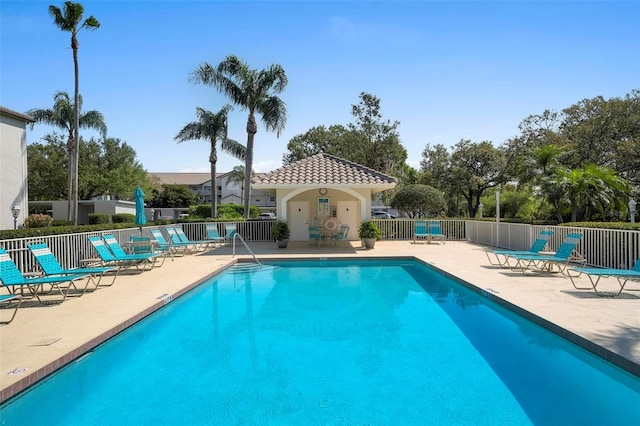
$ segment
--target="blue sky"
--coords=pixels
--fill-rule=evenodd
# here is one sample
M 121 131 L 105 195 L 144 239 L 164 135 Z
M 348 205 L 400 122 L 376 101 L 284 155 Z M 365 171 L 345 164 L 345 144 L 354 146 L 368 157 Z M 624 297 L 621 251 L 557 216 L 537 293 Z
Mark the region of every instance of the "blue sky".
M 99 30 L 79 33 L 80 90 L 84 100 L 83 111 L 96 109 L 104 114 L 110 135 L 131 144 L 144 167 L 151 172 L 208 171 L 209 142 L 193 141 L 177 144 L 172 139 L 185 124 L 195 120 L 195 107 L 217 111 L 229 101 L 212 87 L 189 83 L 188 74 L 204 61 L 215 65 L 232 53 L 259 70 L 277 62 L 285 68 L 290 83 L 281 96 L 288 108 L 288 124 L 279 138 L 260 127 L 255 139 L 254 170 L 262 173 L 279 167 L 289 139 L 318 125 L 346 124 L 352 121 L 351 108 L 363 90 L 380 98 L 383 118 L 400 121 L 399 136 L 409 155 L 409 164 L 417 168 L 426 143 L 452 146 L 460 140 L 491 141 L 496 147 L 517 134 L 519 123 L 526 117 L 549 109 L 558 111 L 581 100 L 597 96 L 622 97 L 640 85 L 640 1 L 512 1 L 412 1 L 258 1 L 84 1 L 85 17 L 93 15 L 102 23 Z M 60 32 L 47 12 L 49 3 L 62 7 L 63 1 L 1 1 L 0 6 L 0 105 L 18 111 L 52 107 L 54 92 L 61 90 L 73 95 L 73 64 L 69 33 Z M 246 144 L 246 113 L 237 108 L 230 114 L 230 137 Z M 228 171 L 240 162 L 221 152 L 217 171 Z M 30 143 L 36 142 L 53 128 L 38 124 L 27 136 Z M 96 136 L 90 131 L 83 131 L 83 137 Z

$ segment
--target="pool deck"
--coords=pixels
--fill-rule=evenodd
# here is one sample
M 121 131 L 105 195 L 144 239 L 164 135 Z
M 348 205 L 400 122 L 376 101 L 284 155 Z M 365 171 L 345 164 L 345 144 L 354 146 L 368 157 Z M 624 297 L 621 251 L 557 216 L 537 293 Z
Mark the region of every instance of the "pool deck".
M 374 250 L 364 250 L 358 241 L 353 241 L 350 246 L 316 247 L 306 243 L 290 243 L 287 249 L 278 249 L 274 243 L 249 243 L 259 259 L 275 258 L 392 257 L 414 257 L 430 264 L 450 275 L 473 285 L 483 294 L 512 308 L 640 376 L 640 290 L 640 283 L 629 282 L 625 290 L 618 298 L 599 297 L 592 291 L 574 289 L 569 279 L 558 274 L 522 273 L 490 265 L 484 251 L 486 247 L 466 242 L 449 241 L 445 244 L 413 244 L 408 241 L 378 241 Z M 43 306 L 32 300 L 25 301 L 11 324 L 0 326 L 0 401 L 4 401 L 147 315 L 239 259 L 251 258 L 243 248 L 238 248 L 236 257 L 232 257 L 230 247 L 221 247 L 208 252 L 165 260 L 163 266 L 146 272 L 130 274 L 121 273 L 113 285 L 69 299 L 62 303 Z M 604 279 L 598 289 L 617 292 L 618 286 L 616 279 Z M 1 309 L 2 320 L 9 317 L 9 310 Z M 579 278 L 583 284 L 588 285 L 587 278 Z

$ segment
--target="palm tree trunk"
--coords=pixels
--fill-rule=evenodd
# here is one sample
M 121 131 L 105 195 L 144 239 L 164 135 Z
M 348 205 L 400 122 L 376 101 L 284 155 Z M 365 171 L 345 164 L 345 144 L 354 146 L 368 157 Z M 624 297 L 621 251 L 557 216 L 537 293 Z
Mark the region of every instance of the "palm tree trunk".
M 71 220 L 74 225 L 77 225 L 78 221 L 78 176 L 79 154 L 79 80 L 78 49 L 78 43 L 74 33 L 72 36 L 72 44 L 73 52 L 75 81 L 74 112 L 74 136 L 73 169 L 73 184 L 70 196 L 72 201 L 71 210 Z
M 247 220 L 249 218 L 251 187 L 251 181 L 252 169 L 253 155 L 254 137 L 257 132 L 257 127 L 253 111 L 250 111 L 247 123 L 247 134 L 248 134 L 245 158 L 245 171 L 244 194 L 244 216 Z
M 211 149 L 209 161 L 210 161 L 210 168 L 212 189 L 211 212 L 211 217 L 214 218 L 217 216 L 217 195 L 216 170 L 217 156 L 216 141 L 214 136 L 211 141 Z

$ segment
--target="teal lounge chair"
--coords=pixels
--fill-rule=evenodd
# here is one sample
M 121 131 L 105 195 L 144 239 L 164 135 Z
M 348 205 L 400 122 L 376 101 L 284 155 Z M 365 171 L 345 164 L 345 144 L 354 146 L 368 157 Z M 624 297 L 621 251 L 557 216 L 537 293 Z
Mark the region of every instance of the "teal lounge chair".
M 413 242 L 415 244 L 417 239 L 422 238 L 427 242 L 428 242 L 429 238 L 429 234 L 427 230 L 427 225 L 425 220 L 416 220 L 415 222 L 415 226 Z
M 139 270 L 142 265 L 142 269 L 147 269 L 148 264 L 152 266 L 152 261 L 149 255 L 135 255 L 127 254 L 120 248 L 121 251 L 119 256 L 113 253 L 107 245 L 105 240 L 98 236 L 88 238 L 90 242 L 96 251 L 103 265 L 109 266 L 110 265 L 118 266 L 122 268 L 129 268 L 134 267 Z M 110 241 L 115 240 L 115 239 L 111 234 Z
M 113 273 L 113 278 L 109 284 L 102 284 L 102 286 L 111 286 L 115 281 L 120 269 L 119 267 L 96 267 L 64 269 L 57 259 L 53 254 L 47 244 L 43 243 L 38 243 L 27 246 L 34 256 L 40 267 L 45 274 L 50 275 L 88 274 L 92 275 L 91 280 L 96 289 L 100 284 L 105 273 Z
M 564 274 L 565 270 L 569 263 L 574 250 L 583 236 L 579 233 L 571 233 L 567 235 L 554 255 L 525 254 L 519 255 L 515 254 L 511 255 L 507 254 L 507 257 L 516 261 L 515 265 L 510 267 L 513 270 L 521 270 L 524 274 L 528 269 L 535 268 L 549 272 L 551 272 L 556 265 L 560 272 Z
M 234 236 L 237 232 L 237 225 L 234 223 L 226 223 L 224 224 L 225 230 L 225 240 L 227 244 L 231 243 L 234 237 Z
M 440 221 L 429 221 L 429 235 L 428 239 L 429 243 L 433 240 L 438 240 L 444 244 L 446 243 L 446 237 L 443 233 L 442 234 Z
M 347 225 L 341 225 L 340 228 L 339 233 L 334 235 L 331 237 L 331 241 L 334 242 L 337 246 L 338 242 L 344 241 L 348 241 L 348 234 L 350 227 Z
M 182 228 L 178 226 L 173 227 L 167 227 L 167 230 L 173 242 L 174 240 L 174 235 L 176 235 L 178 239 L 178 242 L 187 243 L 192 244 L 196 250 L 205 250 L 209 248 L 212 242 L 208 240 L 190 240 L 187 236 Z
M 167 251 L 173 256 L 179 253 L 185 254 L 185 252 L 189 249 L 190 245 L 181 243 L 179 244 L 173 244 L 167 241 L 162 233 L 160 229 L 151 229 L 150 231 L 155 240 L 157 244 L 158 249 L 162 252 Z
M 206 227 L 207 239 L 209 243 L 215 246 L 219 245 L 223 245 L 225 242 L 225 238 L 219 234 L 218 226 L 214 223 L 209 223 L 205 225 Z
M 0 280 L 10 293 L 15 293 L 15 289 L 28 289 L 32 296 L 35 296 L 40 303 L 44 303 L 40 296 L 43 289 L 44 285 L 48 285 L 63 297 L 60 303 L 70 296 L 69 292 L 72 288 L 77 291 L 76 282 L 86 278 L 90 278 L 88 274 L 61 275 L 51 276 L 46 275 L 39 277 L 28 278 L 24 276 L 10 257 L 4 248 L 0 248 Z M 68 284 L 65 288 L 61 284 Z
M 8 324 L 12 322 L 16 315 L 18 310 L 21 305 L 23 299 L 22 296 L 15 294 L 7 294 L 5 295 L 0 295 L 0 304 L 14 305 L 13 310 L 11 317 L 7 320 L 0 320 L 0 324 Z
M 109 249 L 118 260 L 125 260 L 133 261 L 136 266 L 141 265 L 144 267 L 149 266 L 149 270 L 155 266 L 161 266 L 165 257 L 161 257 L 161 253 L 148 253 L 130 254 L 126 253 L 112 234 L 105 234 L 102 236 Z M 159 258 L 163 259 L 159 262 Z
M 553 234 L 553 231 L 542 230 L 539 235 L 532 245 L 529 250 L 525 251 L 505 250 L 486 250 L 485 252 L 489 261 L 493 265 L 498 265 L 503 267 L 508 266 L 508 255 L 520 255 L 537 254 L 544 249 Z M 494 263 L 490 255 L 490 254 L 495 255 L 497 263 Z M 505 260 L 501 261 L 499 256 L 503 256 Z
M 597 286 L 601 278 L 612 277 L 616 278 L 620 287 L 618 293 L 613 295 L 615 297 L 621 294 L 626 284 L 629 280 L 640 281 L 640 257 L 631 269 L 602 268 L 586 267 L 569 268 L 567 273 L 575 289 L 588 290 L 593 289 L 598 296 L 607 296 L 611 294 L 597 291 Z M 592 287 L 578 287 L 573 279 L 580 276 L 584 274 L 588 277 Z M 572 275 L 571 272 L 577 272 L 577 275 Z M 593 277 L 597 277 L 595 282 Z

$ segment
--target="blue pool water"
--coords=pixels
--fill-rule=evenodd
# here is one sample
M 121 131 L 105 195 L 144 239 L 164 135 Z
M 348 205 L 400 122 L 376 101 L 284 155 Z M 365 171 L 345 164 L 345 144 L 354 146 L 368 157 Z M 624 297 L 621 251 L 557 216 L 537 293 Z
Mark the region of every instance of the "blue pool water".
M 170 304 L 45 381 L 1 407 L 2 425 L 246 424 L 401 425 L 636 425 L 640 416 L 640 380 L 608 364 L 415 261 L 330 261 L 281 263 L 252 272 L 227 271 Z

